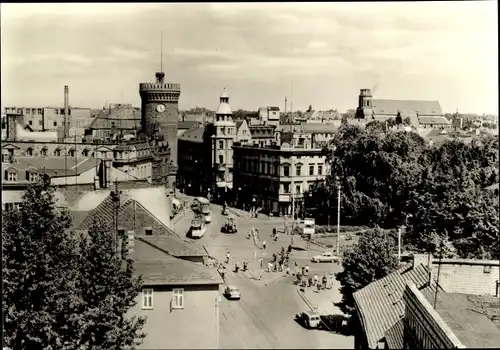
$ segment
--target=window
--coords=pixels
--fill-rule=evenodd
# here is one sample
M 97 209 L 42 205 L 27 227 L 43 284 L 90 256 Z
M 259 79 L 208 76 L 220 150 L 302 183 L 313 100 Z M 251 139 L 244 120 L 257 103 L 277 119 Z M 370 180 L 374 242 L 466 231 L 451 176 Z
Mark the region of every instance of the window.
M 145 235 L 148 235 L 149 236 L 153 235 L 153 230 L 150 228 L 146 228 L 145 231 Z
M 38 109 L 38 114 L 42 114 L 43 112 L 43 110 L 42 109 Z
M 5 180 L 10 182 L 17 181 L 17 173 L 13 172 L 9 172 L 7 169 L 4 174 L 5 178 Z
M 55 127 L 57 127 L 57 123 L 55 120 L 53 123 L 54 128 Z
M 142 309 L 153 309 L 153 289 L 143 289 L 142 292 Z
M 296 194 L 300 194 L 301 192 L 301 185 L 296 185 Z
M 172 306 L 173 309 L 180 309 L 184 308 L 184 294 L 183 296 L 184 290 L 182 289 L 173 289 L 173 293 Z
M 85 148 L 82 152 L 82 155 L 86 157 L 88 156 L 89 151 L 86 149 Z
M 60 149 L 56 149 L 54 152 L 54 156 L 60 156 L 61 154 L 61 153 Z
M 47 156 L 47 149 L 45 148 L 43 148 L 40 153 L 42 156 Z
M 225 141 L 221 140 L 219 142 L 219 149 L 223 149 L 224 147 L 224 142 Z
M 57 109 L 55 109 L 54 112 L 55 115 L 58 115 L 59 114 L 59 110 Z
M 223 155 L 219 155 L 219 164 L 223 164 L 224 160 L 224 159 Z
M 309 168 L 309 175 L 314 175 L 314 165 L 310 165 Z
M 318 165 L 318 175 L 323 175 L 323 169 L 322 165 Z
M 74 157 L 75 155 L 75 150 L 73 149 L 72 148 L 69 152 L 69 156 Z
M 32 182 L 36 182 L 38 178 L 38 174 L 34 172 L 26 171 L 26 180 Z
M 18 107 L 17 112 L 18 114 L 22 114 L 23 113 L 23 109 L 19 108 Z
M 26 155 L 29 156 L 33 156 L 33 150 L 32 148 L 28 148 L 26 151 Z
M 283 186 L 283 192 L 286 193 L 290 193 L 290 184 L 288 183 L 284 183 Z
M 40 119 L 39 122 L 39 126 L 43 126 L 43 123 Z
M 283 172 L 284 176 L 283 174 L 284 177 L 288 177 L 290 176 L 289 171 L 289 166 L 284 166 L 283 168 Z
M 483 271 L 485 274 L 490 274 L 491 272 L 491 266 L 484 266 Z
M 296 167 L 296 176 L 301 176 L 301 167 L 302 166 L 298 165 Z
M 33 125 L 33 121 L 31 120 L 29 120 L 29 125 L 32 126 Z

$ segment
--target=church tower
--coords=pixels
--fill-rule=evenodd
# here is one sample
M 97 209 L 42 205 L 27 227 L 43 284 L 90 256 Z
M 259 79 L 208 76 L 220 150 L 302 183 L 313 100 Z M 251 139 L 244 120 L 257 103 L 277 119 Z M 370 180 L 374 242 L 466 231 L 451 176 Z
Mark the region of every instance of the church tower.
M 371 119 L 373 115 L 372 94 L 370 89 L 361 89 L 358 101 L 358 106 L 356 112 L 356 118 L 361 119 Z
M 153 182 L 157 183 L 168 184 L 168 188 L 174 188 L 175 184 L 177 169 L 177 125 L 179 113 L 178 104 L 181 91 L 180 84 L 165 82 L 165 73 L 161 71 L 156 73 L 156 82 L 152 83 L 140 83 L 139 90 L 141 98 L 141 125 L 142 131 L 157 147 L 153 155 L 156 157 L 156 167 L 153 163 Z M 167 146 L 170 152 L 164 151 Z
M 213 136 L 212 149 L 213 156 L 212 159 L 212 163 L 216 171 L 215 175 L 216 195 L 220 196 L 224 196 L 225 193 L 232 188 L 233 153 L 232 149 L 233 143 L 236 137 L 236 125 L 232 118 L 232 112 L 229 103 L 229 97 L 225 89 L 224 89 L 220 97 L 219 105 L 214 118 L 214 126 L 215 132 Z

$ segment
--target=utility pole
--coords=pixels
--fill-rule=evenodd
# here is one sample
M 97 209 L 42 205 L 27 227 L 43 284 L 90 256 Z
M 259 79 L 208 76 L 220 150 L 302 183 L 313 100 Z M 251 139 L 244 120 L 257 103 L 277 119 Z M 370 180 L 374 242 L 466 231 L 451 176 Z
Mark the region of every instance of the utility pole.
M 338 185 L 337 191 L 338 189 L 337 217 L 337 238 L 336 251 L 337 257 L 340 257 L 340 223 L 341 203 L 341 190 L 340 179 L 338 176 L 336 177 Z
M 400 226 L 398 229 L 398 262 L 401 262 L 401 234 L 402 229 Z

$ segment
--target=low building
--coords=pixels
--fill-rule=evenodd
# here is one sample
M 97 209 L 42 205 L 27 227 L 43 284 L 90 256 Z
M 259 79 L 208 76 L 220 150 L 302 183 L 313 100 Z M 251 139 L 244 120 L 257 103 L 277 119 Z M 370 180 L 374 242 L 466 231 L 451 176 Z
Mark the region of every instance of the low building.
M 134 241 L 135 274 L 142 276 L 143 282 L 143 287 L 136 304 L 129 312 L 129 316 L 138 316 L 147 317 L 143 331 L 147 334 L 142 344 L 136 348 L 140 349 L 179 349 L 183 348 L 198 349 L 219 349 L 219 316 L 220 286 L 223 282 L 216 269 L 174 257 L 159 250 L 152 251 L 156 249 L 139 239 Z
M 405 314 L 403 324 L 403 331 L 398 334 L 398 340 L 394 345 L 399 347 L 390 347 L 401 349 L 413 349 L 417 348 L 430 349 L 483 348 L 497 348 L 500 343 L 500 322 L 498 318 L 498 298 L 493 297 L 441 292 L 436 294 L 426 290 L 422 291 L 413 283 L 407 283 L 404 293 Z
M 436 287 L 431 278 L 428 269 L 419 261 L 415 259 L 413 264 L 409 264 L 401 267 L 396 271 L 370 284 L 354 293 L 354 298 L 357 317 L 361 327 L 355 335 L 355 349 L 374 349 L 397 348 L 398 342 L 401 343 L 401 337 L 403 326 L 402 321 L 405 315 L 405 306 L 403 298 L 403 294 L 405 287 L 407 281 L 413 282 L 419 289 L 424 289 L 435 290 Z
M 278 139 L 274 144 L 262 146 L 258 145 L 245 145 L 237 144 L 233 145 L 234 159 L 233 177 L 236 203 L 241 207 L 248 206 L 253 202 L 265 212 L 273 213 L 275 215 L 291 215 L 293 206 L 298 213 L 305 191 L 306 193 L 315 181 L 324 179 L 329 170 L 324 156 L 321 149 L 312 147 L 312 138 L 310 134 L 283 132 L 277 134 Z

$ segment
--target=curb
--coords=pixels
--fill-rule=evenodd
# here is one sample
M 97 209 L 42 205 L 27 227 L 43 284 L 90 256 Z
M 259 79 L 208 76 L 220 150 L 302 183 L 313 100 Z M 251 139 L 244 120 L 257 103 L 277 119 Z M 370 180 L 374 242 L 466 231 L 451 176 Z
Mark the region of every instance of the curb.
M 305 295 L 300 291 L 300 287 L 298 286 L 296 286 L 298 294 L 300 295 L 303 300 L 311 310 L 311 311 L 319 313 L 317 309 L 315 309 Z M 329 331 L 333 333 L 336 333 L 326 325 L 325 322 L 321 321 L 321 324 Z

